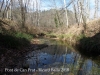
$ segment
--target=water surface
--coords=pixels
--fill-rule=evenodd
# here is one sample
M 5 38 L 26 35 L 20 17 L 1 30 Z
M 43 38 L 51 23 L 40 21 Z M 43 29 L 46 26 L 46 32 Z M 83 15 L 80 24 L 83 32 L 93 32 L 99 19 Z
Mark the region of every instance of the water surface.
M 38 75 L 67 75 L 65 74 L 70 75 L 100 75 L 100 66 L 95 63 L 95 62 L 88 58 L 84 57 L 76 51 L 67 45 L 66 43 L 62 42 L 47 40 L 40 39 L 42 40 L 40 41 L 44 41 L 42 42 L 48 44 L 48 47 L 45 48 L 37 51 L 33 51 L 29 53 L 26 55 L 26 59 L 25 64 L 28 64 L 30 69 L 36 69 L 34 70 L 38 71 Z M 40 69 L 44 71 L 42 71 L 38 70 Z M 64 70 L 62 72 L 62 69 L 66 69 Z M 51 70 L 51 69 L 55 69 L 53 70 Z M 49 71 L 48 69 L 49 69 L 50 69 Z

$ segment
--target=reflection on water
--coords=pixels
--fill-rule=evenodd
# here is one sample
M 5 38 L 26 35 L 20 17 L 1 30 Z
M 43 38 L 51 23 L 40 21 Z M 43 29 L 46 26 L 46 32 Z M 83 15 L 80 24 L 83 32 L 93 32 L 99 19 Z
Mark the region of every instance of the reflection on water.
M 29 68 L 38 70 L 39 68 L 43 69 L 54 68 L 63 69 L 61 68 L 66 69 L 68 70 L 61 72 L 61 70 L 56 72 L 57 71 L 45 72 L 39 72 L 38 75 L 100 75 L 100 67 L 96 64 L 90 59 L 87 59 L 83 57 L 77 52 L 73 51 L 69 48 L 64 45 L 60 45 L 57 43 L 53 44 L 49 44 L 49 46 L 41 50 L 37 51 L 30 52 L 26 57 L 28 59 L 25 61 L 26 62 L 24 63 L 29 65 Z

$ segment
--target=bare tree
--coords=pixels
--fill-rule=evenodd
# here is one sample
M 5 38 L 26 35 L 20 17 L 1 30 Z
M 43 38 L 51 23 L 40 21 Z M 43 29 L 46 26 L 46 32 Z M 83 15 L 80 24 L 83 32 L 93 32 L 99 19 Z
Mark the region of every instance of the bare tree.
M 78 16 L 77 13 L 78 13 L 76 8 L 77 8 L 75 4 L 75 2 L 73 2 L 73 7 L 75 15 L 76 22 L 78 25 L 79 26 Z
M 94 17 L 95 19 L 98 18 L 98 11 L 99 7 L 98 9 L 99 4 L 99 0 L 95 0 L 95 8 Z
M 36 21 L 37 24 L 35 25 L 39 26 L 39 22 L 40 18 L 39 20 L 40 14 L 40 0 L 36 0 L 36 19 L 37 23 Z
M 10 20 L 14 19 L 12 17 L 12 12 L 13 0 L 10 0 Z
M 53 0 L 55 11 L 55 16 L 54 20 L 57 28 L 59 25 L 61 25 L 59 14 L 57 10 L 57 6 L 55 0 Z
M 6 0 L 5 3 L 5 7 L 3 11 L 3 14 L 2 19 L 7 18 L 9 17 L 8 10 L 10 6 L 9 0 Z
M 66 0 L 64 0 L 64 7 L 66 19 L 66 24 L 68 29 L 69 24 L 68 23 L 68 15 L 66 5 Z
M 22 28 L 25 27 L 25 17 L 26 13 L 25 15 L 26 11 L 26 2 L 24 6 L 24 0 L 19 0 L 19 2 L 21 10 L 21 14 L 22 24 Z
M 85 6 L 86 12 L 85 11 L 86 14 L 86 21 L 87 23 L 90 19 L 90 0 L 86 0 L 86 8 Z
M 80 1 L 80 7 L 81 11 L 80 16 L 81 23 L 83 23 L 84 31 L 86 30 L 86 21 L 84 13 L 84 0 Z M 83 31 L 83 33 L 84 33 L 84 32 Z
M 0 13 L 4 4 L 4 0 L 3 0 L 1 4 L 0 11 Z

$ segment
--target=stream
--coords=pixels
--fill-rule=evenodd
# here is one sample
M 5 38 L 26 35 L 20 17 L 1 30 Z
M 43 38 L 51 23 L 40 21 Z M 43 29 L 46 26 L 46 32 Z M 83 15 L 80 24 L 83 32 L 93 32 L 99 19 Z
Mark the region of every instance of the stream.
M 78 52 L 66 45 L 66 43 L 58 41 L 48 40 L 39 39 L 42 41 L 44 42 L 42 43 L 48 44 L 48 47 L 45 48 L 37 51 L 33 51 L 27 54 L 26 57 L 27 59 L 25 60 L 25 64 L 28 64 L 30 69 L 35 70 L 34 72 L 38 72 L 38 75 L 100 75 L 100 66 L 98 65 L 93 61 L 92 60 L 85 57 L 81 56 Z

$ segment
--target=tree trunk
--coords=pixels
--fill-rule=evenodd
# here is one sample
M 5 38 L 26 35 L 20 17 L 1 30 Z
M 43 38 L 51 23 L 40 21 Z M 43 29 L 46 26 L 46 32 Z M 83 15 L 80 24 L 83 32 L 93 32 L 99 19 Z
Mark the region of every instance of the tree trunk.
M 67 29 L 69 25 L 68 20 L 68 14 L 66 6 L 66 0 L 64 0 L 64 7 L 65 11 L 66 21 Z
M 75 14 L 76 24 L 77 22 L 78 26 L 79 28 L 79 24 L 77 14 L 75 3 L 73 1 L 73 6 Z

